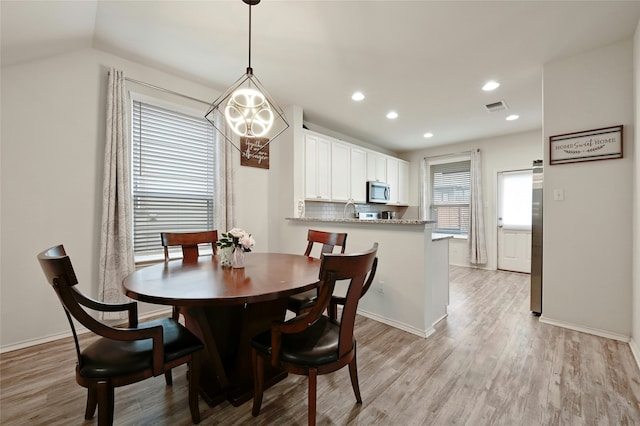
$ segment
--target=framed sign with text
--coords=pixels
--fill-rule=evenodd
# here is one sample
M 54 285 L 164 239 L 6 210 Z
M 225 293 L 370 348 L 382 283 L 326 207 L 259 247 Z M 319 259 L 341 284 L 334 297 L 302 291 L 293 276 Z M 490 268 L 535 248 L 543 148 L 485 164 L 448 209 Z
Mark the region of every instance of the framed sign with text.
M 550 136 L 550 165 L 609 159 L 623 158 L 623 125 L 609 127 L 554 136 Z
M 240 151 L 241 165 L 245 166 L 269 169 L 269 138 L 244 137 L 240 137 Z

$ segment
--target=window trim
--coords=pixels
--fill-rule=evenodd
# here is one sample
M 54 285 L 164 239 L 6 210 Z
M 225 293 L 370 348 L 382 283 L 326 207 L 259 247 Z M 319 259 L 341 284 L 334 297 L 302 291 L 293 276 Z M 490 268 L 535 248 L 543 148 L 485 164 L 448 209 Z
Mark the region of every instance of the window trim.
M 130 99 L 128 111 L 130 127 L 129 130 L 129 149 L 131 153 L 129 169 L 132 175 L 130 181 L 130 192 L 132 199 L 132 204 L 134 199 L 134 157 L 133 153 L 135 144 L 134 137 L 134 104 L 138 102 L 179 114 L 188 116 L 206 121 L 201 111 L 195 108 L 189 107 L 179 103 L 172 102 L 147 95 L 138 92 L 130 91 Z M 146 253 L 135 252 L 135 228 L 131 229 L 131 244 L 134 245 L 134 260 L 136 265 L 148 265 L 164 261 L 164 256 L 163 251 L 146 252 Z M 214 164 L 212 172 L 214 181 L 213 184 L 212 203 L 214 203 L 211 220 L 212 224 L 216 221 L 215 215 L 216 209 L 215 204 L 217 200 L 215 193 L 216 193 L 217 184 L 214 180 L 218 179 L 217 165 L 215 163 L 218 159 L 219 150 L 217 146 L 219 142 L 213 130 L 212 137 Z M 179 250 L 172 253 L 179 255 L 177 257 L 171 256 L 171 259 L 176 258 L 181 258 L 181 253 Z M 132 227 L 135 227 L 134 210 L 132 207 Z M 158 232 L 158 241 L 160 241 L 160 237 Z M 206 250 L 202 252 L 206 255 Z M 212 225 L 211 229 L 216 228 Z
M 422 196 L 423 198 L 421 203 L 422 211 L 421 215 L 424 220 L 434 221 L 432 232 L 439 234 L 451 236 L 457 239 L 469 239 L 470 225 L 468 231 L 458 233 L 446 232 L 437 228 L 437 220 L 433 219 L 431 214 L 432 206 L 432 196 L 431 167 L 435 165 L 446 164 L 467 161 L 472 162 L 472 157 L 471 152 L 467 153 L 447 154 L 423 158 L 422 167 L 421 171 L 422 175 L 421 184 L 423 185 Z M 469 202 L 469 217 L 470 215 L 471 203 L 471 199 Z M 470 163 L 470 174 L 472 171 L 472 166 Z M 468 190 L 472 190 L 471 182 Z

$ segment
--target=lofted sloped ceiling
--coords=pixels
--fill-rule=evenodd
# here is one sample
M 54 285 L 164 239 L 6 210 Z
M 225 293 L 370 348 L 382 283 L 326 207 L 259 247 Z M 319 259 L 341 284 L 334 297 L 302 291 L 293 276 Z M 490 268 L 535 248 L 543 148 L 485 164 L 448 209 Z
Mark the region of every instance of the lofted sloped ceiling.
M 306 121 L 398 152 L 542 128 L 542 68 L 545 63 L 632 37 L 640 20 L 640 1 L 292 1 L 264 0 L 252 9 L 252 61 L 253 71 L 281 106 L 300 105 Z M 2 67 L 87 47 L 103 50 L 206 85 L 222 92 L 243 74 L 248 64 L 248 7 L 240 0 L 192 1 L 0 1 Z M 489 113 L 483 105 L 504 100 L 508 109 Z M 483 92 L 480 87 L 488 80 L 498 80 L 502 85 L 494 92 Z M 358 104 L 349 98 L 358 89 L 367 97 Z M 384 117 L 389 110 L 396 110 L 400 117 L 392 121 Z M 519 120 L 505 121 L 506 115 L 519 114 Z M 433 132 L 433 138 L 424 139 L 424 132 Z

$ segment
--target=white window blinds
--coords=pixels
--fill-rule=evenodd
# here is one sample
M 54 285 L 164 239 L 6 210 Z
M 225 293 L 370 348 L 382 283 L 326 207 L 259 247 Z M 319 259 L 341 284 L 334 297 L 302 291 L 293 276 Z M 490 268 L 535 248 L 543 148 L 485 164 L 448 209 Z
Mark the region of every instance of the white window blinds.
M 138 101 L 134 101 L 132 116 L 132 135 L 134 242 L 134 254 L 139 255 L 148 255 L 162 252 L 160 232 L 193 232 L 213 229 L 214 175 L 214 140 L 213 127 L 203 118 L 194 117 Z
M 471 189 L 470 160 L 445 163 L 431 164 L 429 168 L 431 219 L 437 221 L 433 232 L 455 234 L 467 234 L 469 230 L 469 224 Z

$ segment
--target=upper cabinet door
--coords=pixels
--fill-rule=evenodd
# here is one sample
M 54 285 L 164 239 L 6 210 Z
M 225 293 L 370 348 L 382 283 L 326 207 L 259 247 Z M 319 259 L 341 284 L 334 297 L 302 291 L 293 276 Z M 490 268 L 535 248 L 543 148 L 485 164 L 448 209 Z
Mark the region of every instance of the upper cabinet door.
M 372 151 L 368 151 L 367 154 L 367 180 L 372 181 L 387 182 L 386 160 L 386 156 Z
M 390 187 L 390 198 L 388 204 L 397 204 L 398 202 L 398 160 L 391 158 L 387 158 L 386 160 L 387 182 Z
M 402 160 L 398 162 L 398 204 L 405 205 L 409 205 L 409 163 Z
M 331 145 L 331 167 L 332 171 L 331 182 L 331 199 L 337 201 L 347 201 L 351 196 L 350 192 L 351 188 L 350 178 L 351 176 L 350 151 L 350 146 L 339 142 L 333 141 Z
M 305 198 L 316 198 L 317 192 L 317 175 L 318 171 L 317 158 L 317 154 L 318 138 L 311 135 L 305 135 L 304 139 L 305 159 L 305 169 L 304 167 L 305 175 Z
M 357 203 L 366 203 L 367 162 L 367 153 L 362 149 L 351 147 L 351 198 Z
M 330 200 L 330 177 L 331 146 L 329 141 L 312 134 L 305 134 L 305 198 L 310 199 L 315 199 Z

